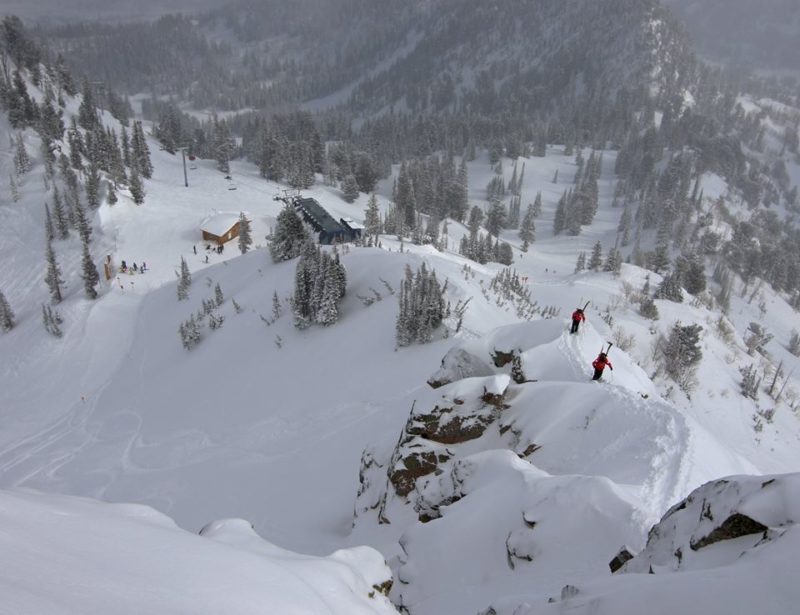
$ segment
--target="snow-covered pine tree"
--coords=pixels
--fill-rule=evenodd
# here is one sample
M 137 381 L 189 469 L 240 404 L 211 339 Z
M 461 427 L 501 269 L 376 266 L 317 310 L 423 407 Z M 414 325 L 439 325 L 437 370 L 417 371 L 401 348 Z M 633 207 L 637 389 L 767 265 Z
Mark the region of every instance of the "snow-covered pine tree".
M 742 380 L 740 384 L 740 390 L 743 396 L 753 399 L 757 399 L 758 390 L 761 380 L 758 376 L 753 364 L 751 364 L 739 370 L 742 375 Z
M 66 239 L 69 235 L 69 221 L 64 209 L 59 192 L 56 186 L 54 184 L 53 191 L 53 212 L 55 225 L 60 239 Z
M 94 161 L 90 163 L 88 172 L 86 178 L 85 187 L 88 206 L 90 210 L 96 210 L 100 204 L 100 197 L 99 193 L 100 189 L 100 179 L 99 168 L 96 162 Z
M 535 218 L 533 206 L 529 204 L 520 226 L 519 235 L 520 239 L 523 241 L 522 248 L 522 252 L 527 252 L 529 245 L 535 240 L 535 225 L 534 218 Z
M 283 315 L 283 311 L 282 307 L 277 291 L 274 291 L 272 299 L 272 317 L 273 321 L 279 319 Z
M 595 271 L 599 271 L 603 263 L 602 252 L 602 243 L 598 240 L 593 247 L 592 253 L 588 264 L 588 268 Z
M 348 203 L 352 203 L 359 197 L 359 190 L 357 180 L 353 174 L 349 174 L 343 179 L 342 186 L 343 199 Z
M 0 327 L 6 332 L 10 331 L 15 325 L 15 315 L 2 291 L 0 289 Z
M 147 179 L 151 178 L 153 171 L 153 167 L 150 158 L 149 148 L 146 141 L 141 121 L 136 121 L 133 126 L 133 130 L 131 146 L 132 150 L 130 164 L 131 169 L 136 168 L 141 176 Z
M 659 316 L 658 308 L 652 298 L 646 295 L 645 295 L 640 302 L 639 313 L 641 316 L 650 320 L 657 320 Z
M 566 192 L 564 192 L 558 201 L 555 213 L 553 227 L 554 234 L 557 235 L 561 233 L 565 228 L 567 220 L 566 216 L 567 200 Z
M 380 214 L 376 195 L 372 193 L 368 201 L 367 207 L 365 211 L 365 219 L 364 224 L 367 237 L 372 239 L 377 245 L 378 236 L 382 232 Z
M 51 243 L 55 238 L 55 232 L 52 218 L 50 210 L 46 201 L 45 204 L 45 228 L 46 240 Z
M 486 228 L 491 235 L 498 238 L 501 229 L 505 227 L 507 216 L 507 210 L 499 198 L 494 198 L 491 203 L 486 218 Z
M 495 261 L 510 267 L 513 262 L 513 250 L 511 245 L 503 241 L 499 241 L 495 246 Z
M 270 244 L 270 253 L 274 262 L 280 262 L 293 259 L 301 254 L 304 246 L 309 240 L 308 234 L 300 218 L 291 205 L 287 205 L 278 215 Z
M 191 276 L 188 265 L 183 257 L 181 257 L 180 271 L 177 289 L 178 300 L 184 300 L 188 298 L 188 292 L 191 285 Z
M 251 231 L 250 222 L 246 217 L 243 212 L 240 212 L 239 221 L 239 234 L 238 243 L 241 254 L 245 254 L 253 243 Z
M 63 334 L 59 326 L 63 321 L 58 311 L 54 310 L 49 306 L 42 304 L 43 324 L 46 331 L 55 337 L 60 338 Z
M 82 270 L 81 277 L 84 283 L 85 295 L 90 299 L 97 299 L 97 294 L 96 287 L 100 280 L 98 272 L 90 253 L 88 243 L 84 240 L 82 243 Z
M 678 303 L 682 303 L 683 299 L 682 289 L 681 288 L 679 278 L 674 272 L 670 272 L 665 276 L 655 292 L 655 299 L 662 299 L 672 301 Z
M 57 303 L 62 301 L 62 287 L 64 283 L 61 275 L 61 271 L 57 263 L 55 253 L 53 249 L 51 241 L 47 241 L 46 248 L 47 271 L 45 277 L 45 282 L 47 283 L 53 303 Z
M 215 115 L 213 119 L 213 143 L 214 157 L 217 163 L 217 167 L 219 171 L 227 175 L 230 173 L 230 161 L 233 151 L 233 143 L 225 120 L 219 120 Z
M 616 247 L 609 250 L 604 266 L 603 270 L 607 272 L 618 273 L 620 272 L 622 264 L 622 257 L 619 251 Z
M 92 233 L 92 227 L 87 216 L 86 211 L 78 199 L 74 204 L 73 209 L 76 222 L 76 227 L 80 237 L 83 242 L 88 244 L 90 242 Z
M 78 118 L 78 122 L 82 128 L 88 131 L 93 130 L 95 126 L 99 124 L 99 121 L 93 95 L 92 87 L 87 78 L 84 78 L 82 89 L 82 100 L 79 107 Z
M 134 202 L 137 205 L 141 205 L 144 201 L 145 193 L 139 170 L 137 165 L 134 165 L 131 170 L 129 184 L 129 189 Z
M 541 191 L 538 191 L 533 204 L 533 214 L 534 218 L 538 218 L 542 212 L 542 198 Z
M 221 306 L 224 302 L 224 296 L 220 284 L 216 282 L 214 289 L 215 298 L 215 302 L 216 306 Z
M 21 132 L 18 132 L 16 136 L 16 145 L 14 159 L 15 172 L 17 176 L 23 175 L 31 170 L 32 164 L 26 149 Z
M 107 182 L 107 202 L 111 205 L 115 205 L 118 201 L 118 197 L 113 182 Z
M 19 202 L 21 194 L 20 196 L 19 186 L 16 178 L 13 174 L 9 174 L 9 187 L 10 197 L 13 202 Z
M 684 326 L 679 322 L 675 322 L 667 338 L 662 338 L 659 345 L 661 352 L 661 365 L 663 369 L 682 389 L 688 393 L 692 390 L 696 383 L 695 374 L 702 357 L 702 350 L 700 346 L 700 335 L 702 328 L 699 324 Z
M 787 348 L 792 355 L 796 356 L 800 356 L 800 333 L 796 330 L 792 330 L 790 340 Z
M 579 254 L 576 260 L 576 264 L 575 266 L 574 273 L 578 273 L 586 269 L 586 253 L 582 251 Z

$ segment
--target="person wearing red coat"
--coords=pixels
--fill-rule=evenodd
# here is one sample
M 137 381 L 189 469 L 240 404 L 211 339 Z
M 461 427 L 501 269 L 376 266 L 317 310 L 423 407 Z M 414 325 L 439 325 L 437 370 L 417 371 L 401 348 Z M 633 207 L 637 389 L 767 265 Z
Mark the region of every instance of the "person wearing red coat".
M 577 308 L 572 315 L 572 325 L 570 333 L 572 334 L 577 333 L 580 323 L 586 320 L 583 309 Z
M 613 371 L 613 367 L 611 363 L 607 357 L 606 353 L 601 352 L 598 356 L 593 362 L 592 365 L 595 371 L 594 373 L 593 380 L 600 380 L 602 376 L 604 369 L 606 366 Z

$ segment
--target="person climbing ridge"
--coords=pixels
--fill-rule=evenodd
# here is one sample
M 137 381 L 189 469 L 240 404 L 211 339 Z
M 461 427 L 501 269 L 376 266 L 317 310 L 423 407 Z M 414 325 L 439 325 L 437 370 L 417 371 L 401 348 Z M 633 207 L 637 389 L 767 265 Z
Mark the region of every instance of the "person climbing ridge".
M 593 362 L 592 365 L 595 371 L 592 380 L 601 380 L 603 372 L 606 366 L 613 372 L 613 367 L 611 363 L 608 359 L 606 352 L 601 352 L 598 356 Z
M 572 324 L 570 334 L 574 334 L 578 332 L 579 328 L 581 322 L 585 322 L 586 318 L 584 312 L 590 303 L 588 301 L 583 308 L 577 308 L 572 314 Z
M 577 308 L 572 315 L 572 324 L 570 332 L 572 334 L 578 333 L 580 323 L 586 320 L 583 310 L 581 308 Z

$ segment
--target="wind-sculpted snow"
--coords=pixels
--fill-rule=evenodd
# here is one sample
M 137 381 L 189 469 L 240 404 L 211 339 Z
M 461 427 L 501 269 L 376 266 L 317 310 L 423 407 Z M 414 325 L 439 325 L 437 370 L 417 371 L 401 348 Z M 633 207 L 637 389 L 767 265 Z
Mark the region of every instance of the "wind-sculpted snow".
M 415 613 L 463 612 L 473 605 L 510 593 L 530 591 L 531 578 L 537 579 L 536 591 L 558 593 L 562 584 L 602 575 L 621 544 L 639 545 L 649 525 L 697 479 L 686 464 L 691 457 L 691 427 L 675 406 L 659 398 L 647 376 L 623 351 L 613 350 L 614 371 L 603 376 L 609 381 L 592 382 L 585 363 L 603 341 L 589 326 L 582 335 L 570 336 L 560 321 L 546 320 L 502 327 L 482 337 L 458 343 L 446 356 L 439 371 L 429 380 L 437 386 L 416 396 L 410 416 L 392 453 L 370 450 L 362 460 L 361 489 L 356 506 L 358 527 L 400 525 L 402 554 L 392 563 L 398 582 L 392 592 L 393 600 Z
M 50 615 L 76 613 L 85 615 L 158 613 L 163 614 L 217 614 L 290 613 L 314 615 L 371 615 L 397 613 L 383 594 L 391 583 L 390 573 L 379 553 L 367 547 L 339 551 L 327 557 L 302 556 L 272 545 L 257 535 L 247 521 L 229 520 L 209 524 L 199 536 L 179 529 L 171 519 L 147 506 L 108 504 L 72 497 L 47 495 L 24 491 L 4 492 L 0 492 L 0 613 Z
M 734 476 L 708 483 L 674 506 L 651 531 L 645 548 L 612 577 L 599 577 L 586 583 L 578 582 L 568 591 L 555 592 L 549 597 L 531 593 L 500 597 L 482 612 L 497 615 L 535 615 L 567 612 L 582 615 L 615 615 L 621 613 L 651 613 L 657 615 L 672 615 L 677 612 L 718 614 L 751 613 L 782 615 L 795 612 L 800 594 L 796 580 L 797 559 L 800 537 L 796 522 L 800 515 L 800 474 L 768 476 Z

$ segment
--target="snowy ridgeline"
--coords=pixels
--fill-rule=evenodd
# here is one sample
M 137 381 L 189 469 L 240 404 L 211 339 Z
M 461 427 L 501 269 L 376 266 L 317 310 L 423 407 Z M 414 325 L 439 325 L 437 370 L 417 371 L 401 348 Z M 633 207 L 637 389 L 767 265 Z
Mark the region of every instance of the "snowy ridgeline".
M 292 613 L 314 615 L 377 615 L 397 612 L 385 596 L 392 579 L 380 553 L 367 547 L 340 550 L 327 557 L 302 556 L 270 544 L 257 535 L 249 523 L 238 518 L 210 523 L 197 535 L 178 528 L 171 519 L 149 507 L 129 504 L 107 504 L 85 499 L 23 491 L 0 491 L 0 613 L 11 615 L 80 613 L 86 615 L 115 613 L 214 614 Z
M 432 390 L 417 397 L 395 448 L 368 447 L 363 454 L 354 535 L 358 539 L 376 534 L 396 536 L 400 549 L 390 562 L 396 581 L 390 596 L 395 604 L 421 615 L 480 611 L 488 615 L 511 615 L 569 611 L 583 613 L 694 612 L 697 604 L 707 613 L 728 613 L 741 597 L 754 608 L 742 612 L 783 613 L 800 595 L 789 574 L 791 553 L 800 537 L 793 523 L 800 511 L 798 475 L 735 478 L 709 483 L 672 508 L 651 531 L 646 546 L 642 545 L 648 529 L 688 488 L 705 480 L 701 460 L 726 456 L 724 444 L 710 440 L 695 448 L 702 431 L 675 407 L 659 399 L 646 375 L 625 353 L 616 352 L 614 385 L 587 382 L 585 356 L 600 340 L 591 328 L 582 336 L 570 336 L 557 321 L 540 321 L 501 328 L 482 338 L 458 343 L 443 359 L 441 368 L 428 379 Z M 611 563 L 622 545 L 629 545 L 619 564 L 645 546 L 623 571 L 612 579 Z M 775 571 L 747 583 L 761 568 Z M 731 583 L 730 597 L 718 595 Z M 720 589 L 706 595 L 707 586 Z

